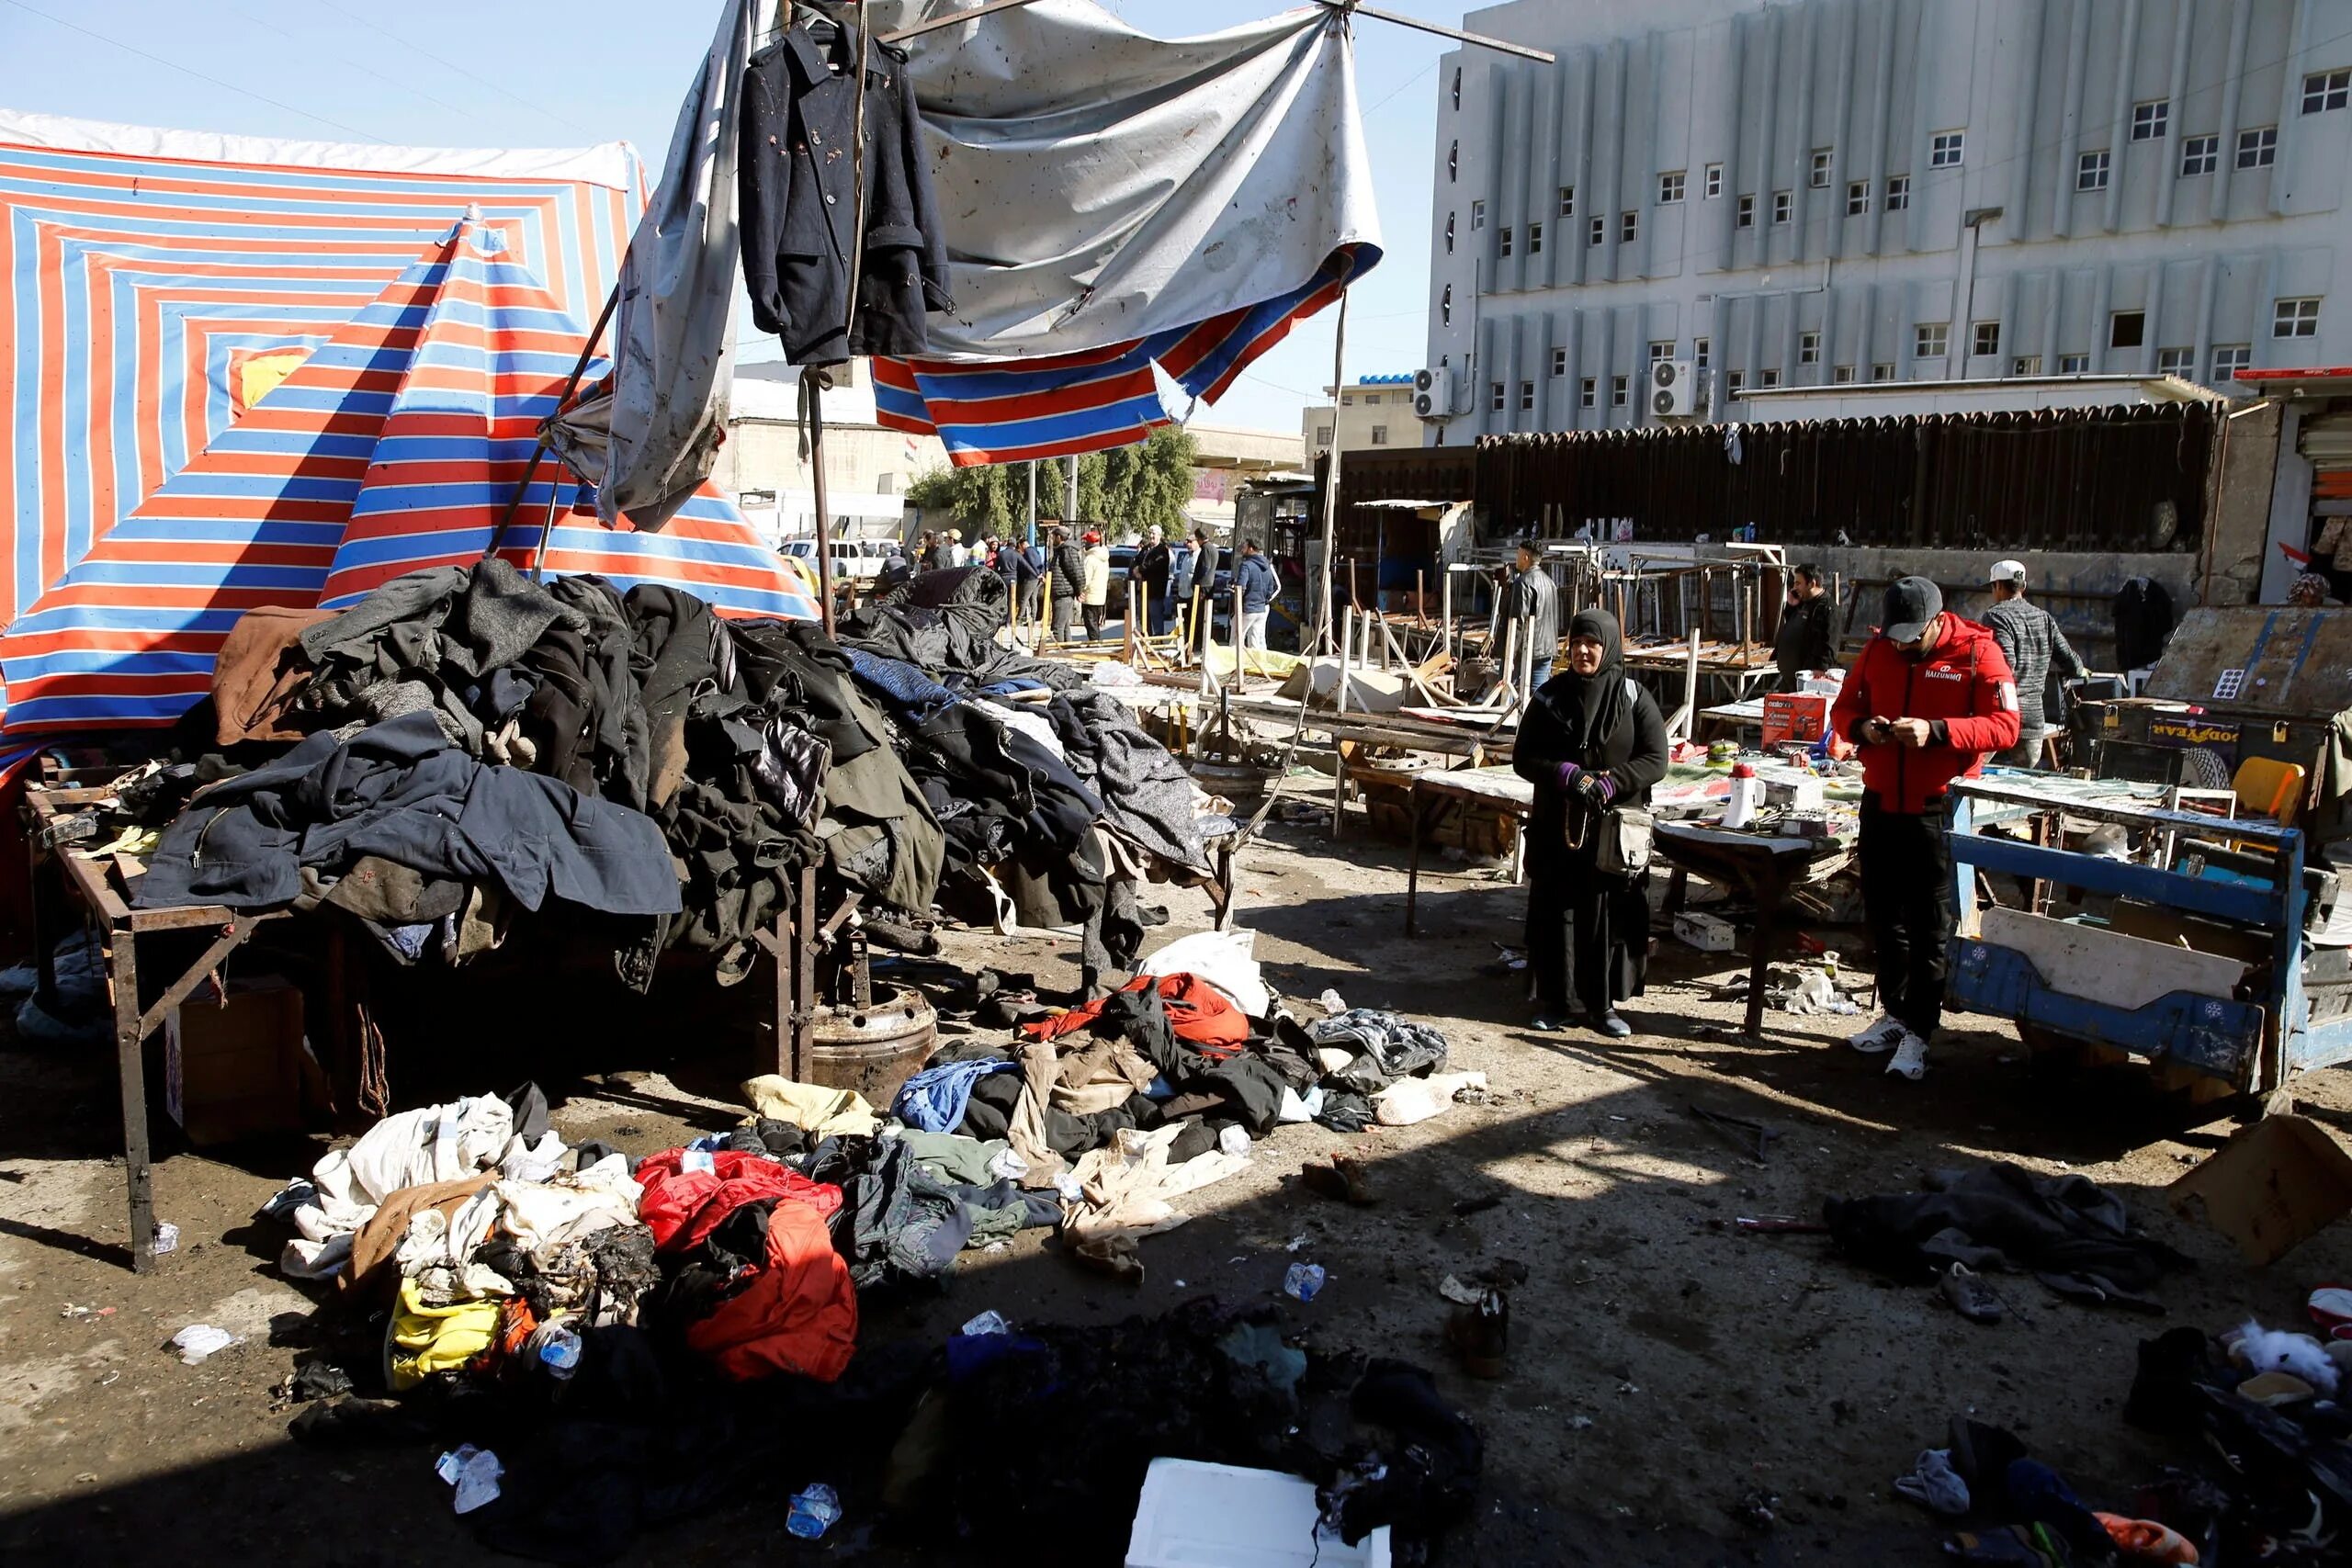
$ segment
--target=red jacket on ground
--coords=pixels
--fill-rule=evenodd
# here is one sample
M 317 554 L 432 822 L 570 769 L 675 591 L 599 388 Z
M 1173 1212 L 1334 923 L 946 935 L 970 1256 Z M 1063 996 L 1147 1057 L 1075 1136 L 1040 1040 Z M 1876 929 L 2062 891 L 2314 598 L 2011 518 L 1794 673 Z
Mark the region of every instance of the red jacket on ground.
M 1248 1017 L 1208 982 L 1187 972 L 1159 977 L 1156 983 L 1175 1035 L 1212 1055 L 1230 1055 L 1247 1042 L 1250 1033 Z M 1028 1034 L 1039 1040 L 1055 1040 L 1091 1024 L 1102 1010 L 1104 998 L 1091 1002 L 1057 1016 L 1022 1026 Z M 1154 983 L 1153 976 L 1140 976 L 1120 989 L 1136 992 Z
M 1953 778 L 1979 774 L 1986 754 L 2016 745 L 2021 728 L 2013 671 L 1988 627 L 1944 611 L 1941 639 L 1926 658 L 1914 661 L 1883 636 L 1873 636 L 1849 672 L 1831 712 L 1834 733 L 1862 748 L 1866 789 L 1885 810 L 1917 815 L 1935 809 Z M 1935 720 L 1939 736 L 1921 750 L 1894 743 L 1864 744 L 1860 728 L 1871 718 Z
M 658 1250 L 681 1253 L 701 1244 L 723 1219 L 749 1201 L 774 1201 L 765 1235 L 765 1260 L 740 1274 L 726 1299 L 686 1328 L 686 1344 L 729 1377 L 748 1381 L 782 1371 L 829 1382 L 839 1377 L 854 1353 L 859 1315 L 854 1285 L 832 1242 L 828 1221 L 843 1204 L 840 1187 L 812 1181 L 775 1161 L 746 1153 L 714 1151 L 712 1172 L 683 1171 L 684 1151 L 673 1148 L 645 1158 L 634 1173 L 642 1189 L 638 1217 L 652 1230 Z

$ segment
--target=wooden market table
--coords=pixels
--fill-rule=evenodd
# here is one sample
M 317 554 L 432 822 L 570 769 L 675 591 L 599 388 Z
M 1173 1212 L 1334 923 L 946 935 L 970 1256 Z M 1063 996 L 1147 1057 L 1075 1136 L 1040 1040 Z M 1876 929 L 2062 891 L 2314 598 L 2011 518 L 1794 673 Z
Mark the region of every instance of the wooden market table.
M 83 920 L 107 931 L 105 960 L 112 999 L 124 1146 L 131 1267 L 141 1274 L 154 1269 L 156 1256 L 144 1043 L 162 1026 L 167 1015 L 209 978 L 230 953 L 249 941 L 263 924 L 285 917 L 287 910 L 240 912 L 212 904 L 133 909 L 114 857 L 92 860 L 57 842 L 60 829 L 78 809 L 109 800 L 113 792 L 105 788 L 50 788 L 28 787 L 22 810 L 32 865 L 31 890 L 39 998 L 44 1007 L 56 1008 L 53 945 L 61 927 L 51 886 L 82 910 Z M 206 931 L 214 937 L 198 959 L 172 975 L 151 1004 L 141 1007 L 141 939 Z M 337 950 L 330 959 L 330 972 L 340 976 L 343 954 Z
M 1408 937 L 1417 935 L 1418 880 L 1424 838 L 1445 810 L 1479 807 L 1511 815 L 1523 829 L 1533 806 L 1533 785 L 1507 766 L 1482 766 L 1445 771 L 1427 770 L 1415 777 L 1410 787 L 1410 831 L 1405 929 Z
M 1656 853 L 1675 868 L 1666 904 L 1669 913 L 1679 908 L 1690 874 L 1748 895 L 1757 910 L 1744 1032 L 1751 1038 L 1760 1035 L 1768 968 L 1782 933 L 1781 912 L 1792 888 L 1826 878 L 1843 867 L 1852 856 L 1852 839 L 1845 836 L 1810 837 L 1747 829 L 1733 830 L 1708 822 L 1660 820 L 1656 826 Z

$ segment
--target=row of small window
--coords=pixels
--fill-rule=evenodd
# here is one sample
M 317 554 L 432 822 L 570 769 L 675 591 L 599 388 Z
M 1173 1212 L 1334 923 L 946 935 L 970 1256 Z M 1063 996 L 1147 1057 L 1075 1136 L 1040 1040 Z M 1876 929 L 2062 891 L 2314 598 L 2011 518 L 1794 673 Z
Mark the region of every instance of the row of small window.
M 2216 345 L 2213 350 L 2213 382 L 2226 382 L 2251 366 L 2251 344 Z M 2183 347 L 2159 351 L 2157 373 L 2194 379 L 2194 350 Z M 2044 365 L 2040 355 L 2014 356 L 2009 362 L 2008 374 L 2013 377 L 2039 377 Z M 2059 375 L 2086 375 L 2091 367 L 2088 354 L 2071 354 L 2058 356 Z M 1630 403 L 1630 378 L 1617 375 L 1610 378 L 1610 407 L 1625 409 Z M 1579 379 L 1578 407 L 1589 410 L 1599 406 L 1599 378 L 1588 377 Z M 1872 384 L 1894 381 L 1896 367 L 1891 361 L 1869 366 L 1869 379 Z M 1534 411 L 1535 383 L 1523 380 L 1518 384 L 1517 405 L 1521 412 Z M 1833 367 L 1833 384 L 1854 384 L 1860 379 L 1857 365 L 1843 364 Z M 1508 400 L 1507 383 L 1489 383 L 1491 411 L 1506 412 Z M 1758 372 L 1758 389 L 1772 389 L 1782 384 L 1780 370 L 1768 368 Z M 1735 370 L 1726 376 L 1727 391 L 1734 396 L 1747 389 L 1746 373 Z M 1809 355 L 1801 348 L 1801 363 L 1818 364 L 1817 340 Z M 1565 374 L 1564 354 L 1555 351 L 1554 376 Z M 1375 430 L 1374 445 L 1385 443 L 1385 430 Z
M 2272 126 L 2242 130 L 2237 137 L 2235 165 L 2239 170 L 2254 170 L 2276 165 L 2278 128 Z M 2218 167 L 2221 140 L 2216 133 L 2184 138 L 2179 173 L 2183 178 L 2212 175 Z M 2109 187 L 2112 153 L 2107 150 L 2082 152 L 2078 157 L 2075 189 L 2085 192 L 2102 191 Z M 2150 139 L 2138 136 L 2135 128 L 2134 141 Z
M 2352 68 L 2340 68 L 2308 73 L 2303 80 L 2301 112 L 2308 115 L 2346 108 L 2352 101 Z M 2158 140 L 2165 134 L 2169 117 L 2169 100 L 2153 100 L 2134 106 L 2132 136 L 2133 141 Z M 1462 70 L 1456 66 L 1452 78 L 1452 107 L 1459 110 L 1462 96 Z

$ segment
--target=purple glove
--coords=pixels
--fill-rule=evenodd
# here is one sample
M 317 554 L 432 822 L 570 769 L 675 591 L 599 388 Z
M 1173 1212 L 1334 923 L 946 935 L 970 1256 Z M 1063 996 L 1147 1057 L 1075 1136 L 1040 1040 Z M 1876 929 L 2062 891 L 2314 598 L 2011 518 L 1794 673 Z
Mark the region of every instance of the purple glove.
M 1615 791 L 1613 784 L 1604 772 L 1584 771 L 1570 790 L 1590 807 L 1597 810 L 1605 808 L 1613 798 Z
M 1565 792 L 1573 788 L 1577 777 L 1581 770 L 1578 764 L 1573 761 L 1564 761 L 1557 764 L 1557 779 L 1559 787 Z

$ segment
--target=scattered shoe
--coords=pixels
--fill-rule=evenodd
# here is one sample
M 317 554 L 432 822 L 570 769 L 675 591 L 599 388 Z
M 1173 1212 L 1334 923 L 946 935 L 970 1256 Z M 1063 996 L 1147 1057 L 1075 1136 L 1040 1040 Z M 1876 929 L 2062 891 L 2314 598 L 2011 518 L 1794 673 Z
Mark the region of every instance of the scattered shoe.
M 1927 1068 L 1928 1041 L 1905 1028 L 1885 1071 L 1915 1082 L 1923 1078 Z
M 1538 1032 L 1559 1032 L 1565 1031 L 1566 1025 L 1562 1020 L 1549 1013 L 1536 1015 L 1531 1019 L 1528 1026 L 1531 1031 Z
M 1482 1379 L 1499 1379 L 1506 1371 L 1510 1311 L 1508 1297 L 1500 1290 L 1485 1290 L 1475 1303 L 1459 1306 L 1447 1322 L 1446 1337 L 1466 1374 Z
M 1903 1023 L 1883 1011 L 1872 1022 L 1849 1038 L 1849 1043 L 1853 1049 L 1867 1055 L 1882 1055 L 1894 1049 L 1903 1035 L 1907 1032 Z
M 1595 1026 L 1597 1032 L 1611 1038 L 1623 1039 L 1631 1037 L 1634 1032 L 1631 1025 L 1615 1012 L 1611 1011 L 1603 1015 Z
M 1951 1467 L 1949 1450 L 1927 1450 L 1918 1454 L 1914 1472 L 1897 1478 L 1893 1484 L 1897 1495 L 1945 1516 L 1956 1517 L 1968 1512 L 1972 1498 L 1966 1483 Z
M 2094 1517 L 2119 1550 L 2135 1562 L 2165 1564 L 2198 1564 L 2200 1557 L 2195 1546 L 2180 1534 L 2159 1521 L 2132 1518 L 2108 1513 L 2094 1512 Z
M 1361 1159 L 1346 1155 L 1336 1155 L 1329 1164 L 1308 1163 L 1300 1171 L 1301 1183 L 1312 1191 L 1360 1206 L 1375 1205 L 1381 1199 L 1371 1179 L 1368 1168 Z
M 2004 1316 L 2005 1305 L 1984 1278 L 1963 1264 L 1954 1263 L 1939 1282 L 1939 1292 L 1952 1307 L 1971 1322 L 1988 1325 L 1998 1323 Z

